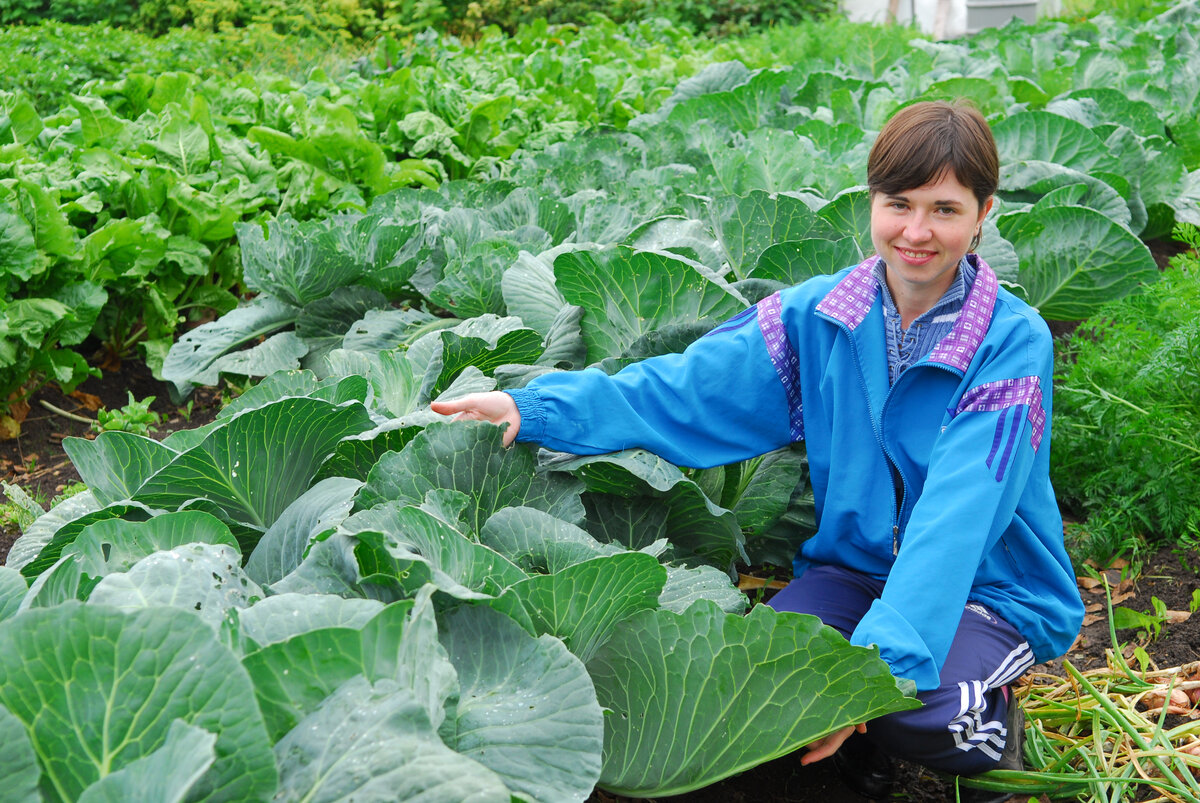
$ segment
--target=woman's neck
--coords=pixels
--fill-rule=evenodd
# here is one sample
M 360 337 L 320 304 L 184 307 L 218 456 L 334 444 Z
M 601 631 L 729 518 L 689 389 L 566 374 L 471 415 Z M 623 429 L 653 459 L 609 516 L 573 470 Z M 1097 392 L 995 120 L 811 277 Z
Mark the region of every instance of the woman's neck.
M 964 298 L 974 280 L 976 269 L 972 262 L 960 259 L 948 277 L 939 277 L 942 281 L 930 282 L 904 281 L 904 272 L 891 270 L 885 261 L 881 260 L 874 265 L 873 271 L 882 288 L 889 311 L 899 317 L 903 329 L 907 330 L 916 319 L 944 302 L 957 285 L 962 284 L 960 295 Z
M 935 306 L 949 288 L 950 284 L 944 287 L 913 287 L 902 282 L 894 280 L 889 274 L 886 279 L 888 288 L 900 316 L 902 329 L 907 330 L 913 321 Z M 954 280 L 951 276 L 951 285 Z

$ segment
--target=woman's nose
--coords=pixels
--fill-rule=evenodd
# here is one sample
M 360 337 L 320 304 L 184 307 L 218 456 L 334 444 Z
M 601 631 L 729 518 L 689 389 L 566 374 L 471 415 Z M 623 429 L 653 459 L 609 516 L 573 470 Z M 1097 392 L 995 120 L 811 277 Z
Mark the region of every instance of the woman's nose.
M 931 232 L 925 215 L 921 213 L 917 213 L 912 216 L 905 227 L 904 234 L 909 241 L 915 243 L 922 242 L 931 236 Z

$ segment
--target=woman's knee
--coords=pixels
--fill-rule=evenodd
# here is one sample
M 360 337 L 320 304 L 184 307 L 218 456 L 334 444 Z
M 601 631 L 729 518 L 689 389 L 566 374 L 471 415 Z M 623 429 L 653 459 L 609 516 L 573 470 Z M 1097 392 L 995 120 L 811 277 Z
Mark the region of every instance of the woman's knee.
M 1000 760 L 1008 737 L 1006 726 L 1007 702 L 1000 690 L 975 704 L 959 689 L 941 689 L 920 695 L 925 705 L 919 709 L 891 714 L 868 723 L 867 736 L 881 749 L 892 756 L 917 763 L 935 770 L 958 775 L 972 775 L 993 769 Z

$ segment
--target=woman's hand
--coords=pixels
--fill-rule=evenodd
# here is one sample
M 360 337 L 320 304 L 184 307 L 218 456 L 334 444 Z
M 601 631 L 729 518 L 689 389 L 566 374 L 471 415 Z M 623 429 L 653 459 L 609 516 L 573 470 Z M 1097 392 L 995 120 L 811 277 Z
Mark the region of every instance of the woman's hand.
M 515 403 L 509 394 L 499 391 L 470 394 L 452 401 L 439 401 L 431 403 L 431 408 L 435 413 L 455 416 L 454 420 L 474 420 L 487 421 L 497 425 L 505 423 L 509 424 L 503 435 L 503 443 L 506 447 L 513 442 L 520 428 L 521 418 Z
M 853 732 L 866 733 L 866 724 L 859 724 L 845 728 L 829 735 L 808 745 L 808 751 L 801 759 L 801 765 L 809 765 L 833 755 Z

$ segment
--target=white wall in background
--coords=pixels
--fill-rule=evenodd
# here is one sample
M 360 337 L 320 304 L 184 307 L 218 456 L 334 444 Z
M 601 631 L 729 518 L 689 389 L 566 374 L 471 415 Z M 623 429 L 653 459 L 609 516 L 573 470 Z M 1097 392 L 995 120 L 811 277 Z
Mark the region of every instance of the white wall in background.
M 896 21 L 904 25 L 915 19 L 916 26 L 925 33 L 942 38 L 953 38 L 962 36 L 968 32 L 968 19 L 975 23 L 972 27 L 977 29 L 979 20 L 987 19 L 1006 20 L 1010 15 L 998 4 L 1011 3 L 1018 15 L 1032 11 L 1031 5 L 1035 0 L 896 0 Z M 843 12 L 852 21 L 881 23 L 887 21 L 890 0 L 842 0 L 841 5 Z M 1036 0 L 1036 8 L 1038 16 L 1054 15 L 1061 12 L 1061 0 Z M 945 9 L 939 21 L 939 5 Z M 968 5 L 975 6 L 969 12 Z

